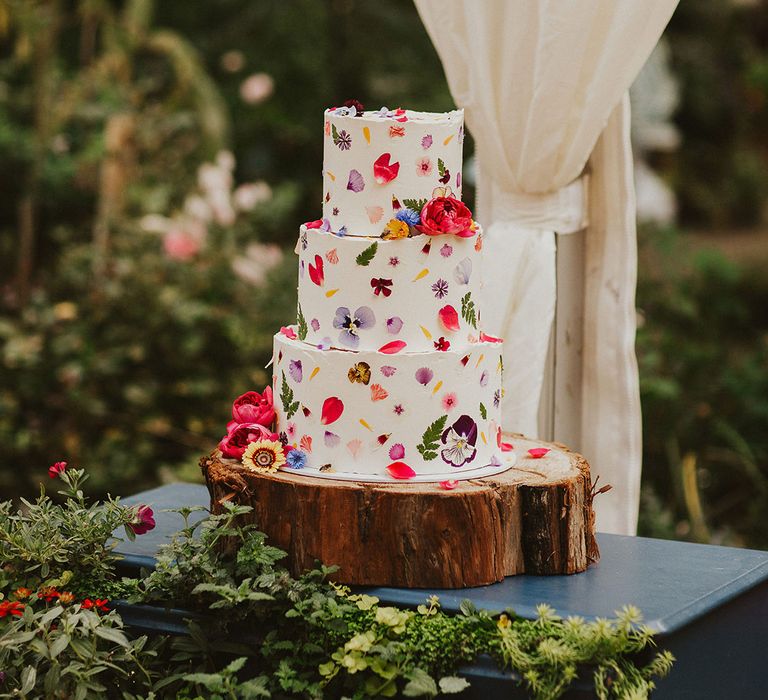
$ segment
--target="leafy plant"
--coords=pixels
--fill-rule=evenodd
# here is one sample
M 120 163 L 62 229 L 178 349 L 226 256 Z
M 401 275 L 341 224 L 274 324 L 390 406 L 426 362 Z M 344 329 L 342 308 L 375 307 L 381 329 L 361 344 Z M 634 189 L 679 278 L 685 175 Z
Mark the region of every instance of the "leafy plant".
M 436 451 L 447 420 L 447 415 L 443 415 L 432 423 L 425 431 L 422 437 L 422 441 L 417 445 L 417 449 L 424 459 L 428 461 L 437 458 L 437 453 Z
M 299 402 L 294 400 L 294 393 L 287 381 L 285 372 L 282 372 L 281 395 L 281 401 L 286 417 L 289 421 L 299 408 Z
M 368 266 L 373 259 L 377 251 L 378 247 L 378 243 L 374 242 L 369 246 L 362 251 L 356 258 L 356 263 L 361 266 Z
M 461 299 L 461 314 L 464 320 L 475 329 L 477 328 L 477 319 L 475 306 L 474 302 L 471 298 L 471 292 L 467 292 Z

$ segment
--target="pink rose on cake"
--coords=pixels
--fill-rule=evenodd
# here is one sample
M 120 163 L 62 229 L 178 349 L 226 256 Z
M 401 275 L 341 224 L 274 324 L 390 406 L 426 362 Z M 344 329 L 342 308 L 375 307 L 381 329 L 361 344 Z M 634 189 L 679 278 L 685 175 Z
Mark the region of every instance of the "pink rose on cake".
M 242 423 L 231 425 L 226 436 L 220 442 L 218 446 L 224 458 L 241 459 L 247 447 L 250 443 L 263 440 L 267 440 L 271 441 L 278 440 L 278 436 L 265 426 L 255 423 Z
M 475 227 L 470 210 L 459 200 L 449 197 L 437 197 L 427 202 L 421 210 L 421 224 L 414 227 L 420 232 L 427 235 L 455 235 L 461 237 L 470 237 L 476 234 Z
M 237 423 L 254 423 L 269 427 L 271 426 L 275 418 L 275 412 L 273 402 L 272 388 L 268 385 L 261 394 L 255 391 L 250 391 L 245 393 L 236 399 L 233 404 L 232 411 L 233 420 Z

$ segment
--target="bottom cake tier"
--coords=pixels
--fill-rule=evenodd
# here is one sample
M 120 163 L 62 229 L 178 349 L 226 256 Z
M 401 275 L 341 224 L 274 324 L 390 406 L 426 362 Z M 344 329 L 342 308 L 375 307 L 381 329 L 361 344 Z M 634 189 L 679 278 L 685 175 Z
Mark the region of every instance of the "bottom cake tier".
M 335 476 L 358 475 L 386 481 L 409 467 L 418 476 L 451 479 L 482 468 L 502 467 L 500 404 L 502 380 L 501 345 L 497 342 L 479 342 L 459 351 L 387 354 L 375 351 L 349 351 L 319 348 L 281 334 L 275 335 L 273 387 L 278 431 L 284 440 L 307 453 L 306 473 L 327 473 Z

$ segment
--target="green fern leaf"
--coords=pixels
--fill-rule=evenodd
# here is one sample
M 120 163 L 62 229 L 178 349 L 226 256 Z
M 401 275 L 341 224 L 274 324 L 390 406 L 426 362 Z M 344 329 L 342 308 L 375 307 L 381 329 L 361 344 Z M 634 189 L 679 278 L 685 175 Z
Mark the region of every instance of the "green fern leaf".
M 429 461 L 437 457 L 437 448 L 447 420 L 447 415 L 443 415 L 432 423 L 424 432 L 421 443 L 417 445 L 417 449 L 425 461 Z
M 482 402 L 481 402 L 479 406 L 479 408 L 482 419 L 487 419 L 487 412 L 486 408 Z
M 356 263 L 361 266 L 368 266 L 374 257 L 377 251 L 378 243 L 374 242 L 368 247 L 359 254 L 356 258 Z
M 299 407 L 299 402 L 294 400 L 294 396 L 293 391 L 288 384 L 285 372 L 282 372 L 281 397 L 280 395 L 283 408 L 286 415 L 286 419 L 290 420 L 297 411 Z
M 308 332 L 308 327 L 300 305 L 298 305 L 297 310 L 297 332 L 298 338 L 302 341 L 306 339 Z
M 477 320 L 476 316 L 475 305 L 471 298 L 471 292 L 467 292 L 461 299 L 461 314 L 464 320 L 475 329 L 477 328 Z
M 444 163 L 442 159 L 438 158 L 438 171 L 440 176 L 443 177 L 445 174 L 445 167 Z
M 428 201 L 427 199 L 420 199 L 404 198 L 403 201 L 404 206 L 418 213 L 420 213 L 422 209 Z

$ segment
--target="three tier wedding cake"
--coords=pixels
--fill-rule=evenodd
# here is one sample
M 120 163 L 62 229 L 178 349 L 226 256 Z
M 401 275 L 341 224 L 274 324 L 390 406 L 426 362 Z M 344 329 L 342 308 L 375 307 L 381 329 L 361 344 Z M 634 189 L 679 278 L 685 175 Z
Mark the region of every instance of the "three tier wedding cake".
M 224 456 L 241 456 L 244 466 L 267 472 L 284 466 L 314 475 L 372 481 L 396 479 L 433 480 L 458 479 L 497 472 L 512 465 L 501 439 L 502 341 L 482 333 L 480 307 L 482 230 L 461 200 L 463 112 L 430 113 L 401 110 L 363 111 L 359 104 L 353 102 L 324 112 L 323 217 L 301 226 L 296 252 L 299 257 L 297 322 L 274 335 L 273 386 L 262 394 L 252 391 L 235 401 L 234 420 L 221 445 Z

